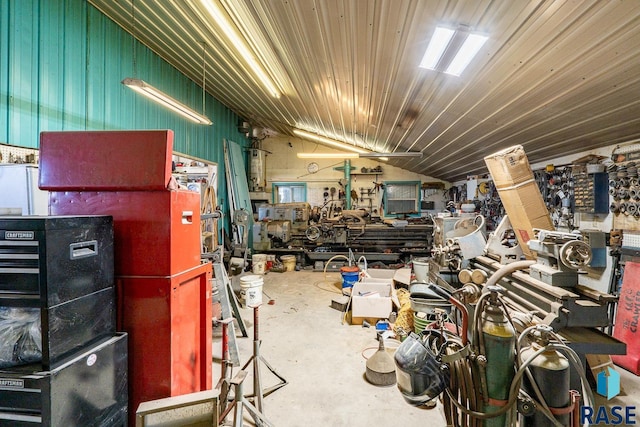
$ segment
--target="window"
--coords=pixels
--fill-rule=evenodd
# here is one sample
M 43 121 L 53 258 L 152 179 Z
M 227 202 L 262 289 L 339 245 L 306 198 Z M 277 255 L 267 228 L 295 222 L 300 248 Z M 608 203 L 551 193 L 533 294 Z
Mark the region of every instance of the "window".
M 306 183 L 289 183 L 285 182 L 283 183 L 273 183 L 273 203 L 283 203 L 302 202 L 306 202 Z
M 412 215 L 419 214 L 419 210 L 418 206 L 419 200 L 419 193 L 420 181 L 405 181 L 401 182 L 385 182 L 384 199 L 384 216 L 393 216 Z

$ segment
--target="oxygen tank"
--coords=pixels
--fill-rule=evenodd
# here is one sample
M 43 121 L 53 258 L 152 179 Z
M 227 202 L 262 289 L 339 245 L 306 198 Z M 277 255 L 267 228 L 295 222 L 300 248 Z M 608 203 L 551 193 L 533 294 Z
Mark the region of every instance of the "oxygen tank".
M 543 352 L 533 360 L 529 367 L 536 384 L 550 409 L 555 413 L 554 408 L 565 413 L 561 414 L 554 414 L 555 419 L 564 426 L 570 426 L 570 413 L 562 410 L 570 406 L 570 365 L 568 359 L 557 351 L 551 349 Z M 528 360 L 534 353 L 548 344 L 549 340 L 543 329 L 539 326 L 533 333 L 534 338 L 531 346 L 522 350 L 520 356 L 521 363 Z M 521 416 L 521 427 L 554 427 L 553 422 L 537 409 L 531 416 Z M 537 397 L 528 378 L 524 377 L 523 388 L 531 397 L 537 400 Z
M 484 309 L 481 318 L 482 332 L 484 343 L 484 352 L 486 359 L 485 371 L 486 383 L 489 401 L 484 408 L 485 413 L 495 412 L 503 407 L 508 399 L 509 390 L 514 376 L 515 351 L 516 333 L 502 309 L 498 304 L 498 293 L 491 290 L 492 295 Z M 484 427 L 507 427 L 507 416 L 505 414 L 484 420 Z

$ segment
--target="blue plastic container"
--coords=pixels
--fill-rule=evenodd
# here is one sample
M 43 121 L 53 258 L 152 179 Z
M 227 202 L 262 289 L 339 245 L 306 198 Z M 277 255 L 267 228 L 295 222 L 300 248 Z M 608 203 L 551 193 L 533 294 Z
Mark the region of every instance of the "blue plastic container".
M 350 267 L 342 267 L 341 270 L 342 280 L 343 278 L 342 287 L 343 289 L 348 288 L 352 288 L 354 284 L 358 281 L 360 269 L 356 266 L 352 266 Z

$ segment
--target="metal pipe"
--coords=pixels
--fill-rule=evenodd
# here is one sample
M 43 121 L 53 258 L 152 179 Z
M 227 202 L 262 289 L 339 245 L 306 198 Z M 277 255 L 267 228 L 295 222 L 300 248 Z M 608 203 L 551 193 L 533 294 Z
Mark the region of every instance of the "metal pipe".
M 344 176 L 346 181 L 345 188 L 345 206 L 346 210 L 350 210 L 351 208 L 351 164 L 349 159 L 346 159 L 344 165 Z
M 462 344 L 466 347 L 468 340 L 468 312 L 466 308 L 462 303 L 452 296 L 449 298 L 449 302 L 458 308 L 462 316 L 462 327 L 461 334 Z

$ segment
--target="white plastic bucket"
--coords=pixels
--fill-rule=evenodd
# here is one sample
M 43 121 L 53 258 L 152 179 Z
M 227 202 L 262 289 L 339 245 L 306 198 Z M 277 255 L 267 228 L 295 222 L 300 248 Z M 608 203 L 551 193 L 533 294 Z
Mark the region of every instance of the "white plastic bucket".
M 256 254 L 252 255 L 252 272 L 257 275 L 260 275 L 265 274 L 266 268 L 267 259 L 267 255 L 265 254 Z
M 414 258 L 412 262 L 413 262 L 413 270 L 415 275 L 416 281 L 424 283 L 428 283 L 429 263 L 429 258 Z
M 262 304 L 262 297 L 263 277 L 259 275 L 248 275 L 240 278 L 240 304 L 244 307 L 254 307 Z

